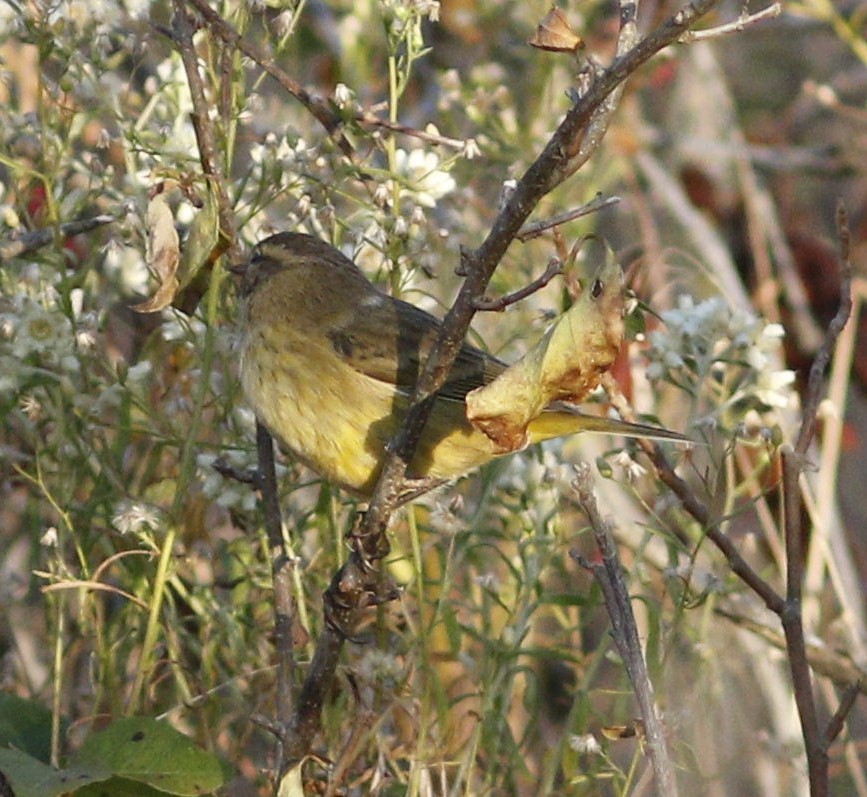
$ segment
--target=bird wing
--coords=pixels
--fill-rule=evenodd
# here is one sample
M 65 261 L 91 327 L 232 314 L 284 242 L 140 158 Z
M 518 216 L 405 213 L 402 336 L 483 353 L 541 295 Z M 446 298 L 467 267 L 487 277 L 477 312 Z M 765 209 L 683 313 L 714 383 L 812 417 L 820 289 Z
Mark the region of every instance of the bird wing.
M 422 367 L 432 349 L 442 323 L 430 314 L 410 304 L 377 292 L 364 295 L 350 313 L 335 323 L 328 334 L 334 350 L 347 363 L 356 370 L 380 381 L 395 385 L 408 395 L 413 390 Z M 468 344 L 464 344 L 461 348 L 446 382 L 438 393 L 442 398 L 463 401 L 468 392 L 489 382 L 506 368 L 505 363 Z

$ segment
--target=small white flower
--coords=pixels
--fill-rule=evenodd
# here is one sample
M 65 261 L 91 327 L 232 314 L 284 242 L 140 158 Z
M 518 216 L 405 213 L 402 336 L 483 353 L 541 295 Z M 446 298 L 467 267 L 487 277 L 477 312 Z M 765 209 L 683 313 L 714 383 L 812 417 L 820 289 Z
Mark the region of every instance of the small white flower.
M 23 359 L 30 355 L 35 354 L 57 362 L 69 351 L 72 343 L 71 326 L 68 320 L 57 308 L 47 309 L 38 304 L 31 302 L 23 308 L 20 322 L 15 329 L 14 338 L 11 349 L 11 354 L 19 359 Z
M 440 499 L 436 501 L 430 515 L 430 521 L 433 528 L 439 533 L 445 535 L 453 535 L 463 528 L 464 522 L 461 517 L 461 513 L 464 509 L 463 500 L 459 493 L 446 502 Z
M 337 83 L 332 93 L 332 99 L 337 106 L 339 108 L 343 109 L 355 105 L 356 96 L 354 92 L 347 86 L 343 83 Z
M 125 4 L 127 11 L 132 18 L 137 19 L 142 19 L 146 18 L 150 10 L 151 0 L 125 0 Z
M 149 272 L 142 253 L 139 249 L 125 246 L 117 241 L 111 240 L 105 248 L 104 268 L 107 274 L 118 280 L 121 289 L 126 293 L 144 295 L 147 290 L 149 282 Z
M 571 749 L 579 753 L 594 755 L 599 755 L 602 751 L 601 745 L 593 734 L 588 733 L 580 735 L 570 735 L 568 743 Z
M 70 292 L 69 298 L 72 311 L 73 319 L 79 319 L 82 313 L 84 298 L 84 291 L 80 288 L 73 288 Z
M 416 203 L 429 208 L 435 207 L 437 201 L 455 189 L 456 183 L 449 173 L 440 168 L 441 162 L 436 153 L 419 149 L 415 149 L 408 153 L 402 149 L 397 151 L 395 160 L 396 172 L 401 176 L 403 187 L 400 194 L 413 198 Z
M 767 370 L 760 370 L 758 374 L 755 389 L 755 395 L 765 406 L 783 408 L 789 405 L 792 395 L 791 388 L 795 381 L 796 376 L 793 370 L 781 370 L 777 371 Z
M 280 38 L 283 38 L 292 32 L 295 16 L 293 9 L 288 9 L 283 11 L 274 19 L 273 23 Z
M 300 219 L 307 217 L 311 210 L 313 205 L 312 197 L 306 193 L 299 198 L 296 207 L 296 213 Z
M 426 16 L 433 22 L 439 21 L 440 3 L 438 0 L 414 0 L 414 5 L 417 11 L 422 16 Z
M 376 206 L 380 208 L 386 208 L 391 199 L 392 187 L 391 181 L 383 181 L 385 182 L 378 183 L 375 189 L 373 197 L 373 201 Z
M 780 369 L 783 327 L 747 313 L 732 311 L 720 296 L 697 303 L 688 295 L 678 296 L 676 308 L 661 314 L 666 326 L 649 333 L 647 376 L 651 379 L 672 378 L 681 380 L 685 374 L 695 383 L 724 385 L 728 393 L 718 399 L 717 412 L 721 414 L 737 404 L 742 411 L 786 407 L 792 399 L 793 372 Z M 735 426 L 739 422 L 737 418 L 729 418 L 729 424 Z
M 612 462 L 623 470 L 624 475 L 629 482 L 633 482 L 645 475 L 647 471 L 642 465 L 632 458 L 627 450 L 621 450 L 612 457 Z
M 40 538 L 40 544 L 45 547 L 50 548 L 56 547 L 58 543 L 58 532 L 55 526 L 50 526 Z
M 235 406 L 232 411 L 232 418 L 234 427 L 241 433 L 248 437 L 251 441 L 255 438 L 256 418 L 255 413 L 249 408 L 245 406 Z
M 495 574 L 491 572 L 484 573 L 474 576 L 473 581 L 478 585 L 484 589 L 495 591 L 497 588 L 499 583 Z
M 125 500 L 120 503 L 112 519 L 112 525 L 122 534 L 137 533 L 144 530 L 155 530 L 160 526 L 158 510 L 152 507 L 139 502 Z
M 463 156 L 469 160 L 471 160 L 481 155 L 481 149 L 475 138 L 468 138 L 464 143 L 462 152 Z
M 29 393 L 21 397 L 19 404 L 20 409 L 29 420 L 36 421 L 41 417 L 43 408 L 40 401 L 32 394 Z

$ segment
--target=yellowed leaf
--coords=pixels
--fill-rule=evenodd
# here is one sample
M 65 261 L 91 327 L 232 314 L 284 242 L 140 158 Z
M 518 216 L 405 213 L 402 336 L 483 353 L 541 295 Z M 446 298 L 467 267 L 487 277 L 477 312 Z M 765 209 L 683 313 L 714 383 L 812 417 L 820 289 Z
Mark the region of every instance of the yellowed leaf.
M 469 393 L 466 398 L 468 420 L 491 439 L 502 452 L 518 450 L 527 443 L 527 426 L 553 401 L 563 401 L 576 404 L 584 400 L 598 385 L 602 374 L 611 367 L 619 350 L 624 330 L 623 315 L 624 304 L 623 273 L 611 252 L 607 251 L 605 264 L 600 268 L 573 306 L 552 325 L 543 337 L 526 355 L 488 384 Z
M 171 303 L 179 288 L 177 273 L 180 256 L 179 237 L 175 228 L 173 215 L 169 206 L 165 191 L 161 191 L 153 196 L 149 202 L 146 217 L 146 224 L 148 232 L 148 266 L 159 282 L 157 290 L 150 298 L 132 307 L 137 313 L 152 313 L 163 309 Z

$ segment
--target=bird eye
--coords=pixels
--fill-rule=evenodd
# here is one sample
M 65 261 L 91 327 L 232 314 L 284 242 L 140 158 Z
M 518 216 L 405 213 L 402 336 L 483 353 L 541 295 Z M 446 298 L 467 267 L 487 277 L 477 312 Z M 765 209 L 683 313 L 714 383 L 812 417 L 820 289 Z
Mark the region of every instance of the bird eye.
M 604 284 L 600 279 L 595 279 L 591 287 L 591 297 L 594 299 L 598 299 L 602 294 L 604 290 Z

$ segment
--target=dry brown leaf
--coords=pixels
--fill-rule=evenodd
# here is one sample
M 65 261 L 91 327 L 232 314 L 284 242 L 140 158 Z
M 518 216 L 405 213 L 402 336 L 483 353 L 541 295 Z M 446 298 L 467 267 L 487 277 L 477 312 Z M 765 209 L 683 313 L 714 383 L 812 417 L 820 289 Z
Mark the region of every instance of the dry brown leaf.
M 612 253 L 607 251 L 606 261 L 574 304 L 526 355 L 488 384 L 469 393 L 466 398 L 468 420 L 491 439 L 502 452 L 518 450 L 527 443 L 527 425 L 555 400 L 579 404 L 598 386 L 602 374 L 611 367 L 619 350 L 624 330 L 623 315 L 624 304 L 623 273 Z
M 540 22 L 533 37 L 527 42 L 530 46 L 547 51 L 556 52 L 570 52 L 574 53 L 579 49 L 584 47 L 584 43 L 580 36 L 572 29 L 562 11 L 558 7 L 553 7 Z
M 622 725 L 618 725 L 604 726 L 600 729 L 603 736 L 611 740 L 617 740 L 633 738 L 639 738 L 643 739 L 645 736 L 645 729 L 643 720 L 639 719 L 635 719 L 630 723 Z
M 175 228 L 173 215 L 169 206 L 165 191 L 161 191 L 153 196 L 148 205 L 146 217 L 146 224 L 148 232 L 148 266 L 159 281 L 158 289 L 152 296 L 143 302 L 133 305 L 132 309 L 140 313 L 150 313 L 159 311 L 170 305 L 179 288 L 177 273 L 180 256 L 179 237 Z

